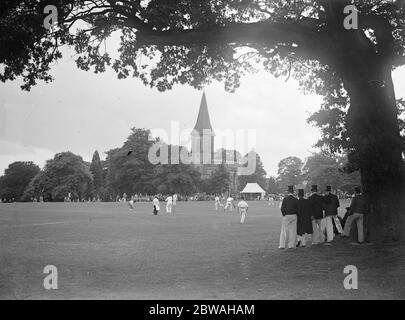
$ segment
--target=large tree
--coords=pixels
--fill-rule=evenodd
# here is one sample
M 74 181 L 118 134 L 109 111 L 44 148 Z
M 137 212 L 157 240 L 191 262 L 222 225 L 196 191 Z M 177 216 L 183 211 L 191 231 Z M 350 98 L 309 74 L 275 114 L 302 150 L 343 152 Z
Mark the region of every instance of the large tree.
M 24 89 L 28 89 L 39 79 L 50 81 L 49 69 L 54 60 L 60 57 L 60 46 L 66 44 L 73 45 L 78 54 L 76 58 L 78 68 L 103 72 L 107 65 L 112 65 L 121 79 L 130 76 L 139 77 L 146 84 L 162 90 L 170 89 L 176 83 L 187 84 L 200 88 L 213 79 L 224 81 L 227 90 L 235 90 L 243 73 L 251 71 L 260 64 L 275 75 L 295 76 L 306 90 L 322 94 L 325 98 L 324 108 L 331 108 L 339 112 L 343 121 L 345 146 L 360 170 L 363 188 L 371 204 L 372 238 L 389 241 L 398 239 L 403 200 L 404 182 L 402 153 L 404 149 L 400 135 L 395 94 L 391 74 L 393 69 L 405 64 L 404 50 L 405 46 L 405 0 L 208 0 L 204 1 L 142 0 L 48 1 L 24 0 L 11 1 L 7 0 L 0 4 L 0 62 L 5 66 L 0 73 L 0 80 L 11 80 L 20 75 L 25 79 Z M 47 32 L 42 26 L 44 4 L 55 3 L 59 9 L 59 29 Z M 102 45 L 104 40 L 116 31 L 122 35 L 119 56 L 114 62 Z M 355 4 L 360 23 L 357 29 L 344 28 L 345 6 Z M 76 23 L 84 20 L 84 26 Z
M 267 193 L 270 194 L 276 194 L 280 191 L 278 187 L 276 178 L 272 176 L 270 176 L 267 180 Z
M 198 191 L 197 188 L 201 182 L 200 178 L 201 174 L 194 166 L 186 164 L 180 163 L 178 164 L 165 164 L 156 166 L 154 175 L 153 184 L 158 192 L 164 194 L 173 194 L 175 193 L 185 195 L 190 195 L 194 194 Z
M 155 168 L 148 158 L 148 153 L 152 145 L 158 140 L 152 140 L 150 131 L 142 128 L 132 128 L 131 133 L 121 148 L 114 149 L 107 152 L 107 161 L 108 167 L 107 184 L 112 194 L 122 196 L 123 192 L 130 196 L 136 193 L 146 193 L 151 194 L 157 192 L 153 182 L 155 175 Z
M 63 201 L 69 192 L 74 199 L 86 199 L 91 196 L 93 187 L 92 175 L 89 169 L 89 165 L 83 161 L 82 157 L 71 152 L 63 152 L 55 155 L 54 158 L 47 161 L 45 166 L 31 181 L 24 192 L 23 199 L 28 200 L 32 197 L 38 197 L 42 196 L 46 199 L 54 201 Z
M 96 150 L 93 155 L 92 160 L 90 167 L 90 172 L 92 173 L 93 177 L 93 182 L 95 195 L 97 195 L 102 196 L 100 195 L 104 193 L 104 173 L 99 154 L 97 150 Z
M 38 166 L 32 162 L 24 162 L 18 161 L 10 164 L 6 170 L 5 169 L 4 175 L 0 177 L 0 199 L 4 198 L 11 199 L 13 198 L 17 201 L 19 201 L 23 194 L 27 186 L 34 177 L 41 170 Z
M 351 172 L 347 172 L 346 167 L 347 159 L 344 157 L 337 157 L 322 153 L 315 153 L 306 159 L 305 163 L 302 169 L 304 178 L 307 182 L 307 191 L 310 191 L 311 185 L 316 184 L 322 192 L 328 184 L 333 187 L 331 188 L 352 193 L 354 188 L 360 185 L 359 171 Z
M 231 178 L 230 173 L 225 164 L 220 164 L 212 173 L 212 174 L 206 182 L 207 190 L 208 188 L 209 193 L 214 194 L 221 194 L 226 193 L 230 191 L 229 189 L 231 182 Z
M 287 186 L 291 185 L 296 186 L 302 183 L 304 178 L 302 173 L 303 163 L 300 158 L 294 156 L 290 156 L 281 160 L 278 165 L 278 170 L 277 183 L 282 192 L 287 192 Z

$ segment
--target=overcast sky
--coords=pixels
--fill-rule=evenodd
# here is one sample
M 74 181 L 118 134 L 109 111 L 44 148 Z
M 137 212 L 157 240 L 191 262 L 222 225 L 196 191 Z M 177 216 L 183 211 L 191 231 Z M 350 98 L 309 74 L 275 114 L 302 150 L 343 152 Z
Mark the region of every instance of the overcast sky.
M 179 122 L 180 130 L 189 130 L 195 125 L 202 92 L 186 86 L 178 86 L 169 92 L 161 93 L 154 89 L 147 88 L 137 79 L 118 80 L 112 71 L 97 75 L 77 69 L 69 53 L 65 58 L 55 65 L 52 73 L 56 79 L 50 84 L 41 83 L 28 92 L 21 91 L 19 82 L 0 84 L 0 174 L 12 161 L 33 161 L 42 167 L 47 159 L 52 158 L 55 153 L 69 150 L 82 156 L 85 160 L 90 161 L 94 151 L 98 150 L 102 158 L 106 158 L 104 152 L 112 148 L 121 146 L 130 132 L 130 127 L 139 127 L 166 130 L 170 134 L 171 121 Z M 282 158 L 289 156 L 297 156 L 303 159 L 309 155 L 319 137 L 318 129 L 310 126 L 306 121 L 310 113 L 319 109 L 322 97 L 302 94 L 293 78 L 286 82 L 282 78 L 276 79 L 270 74 L 264 72 L 243 78 L 241 86 L 235 93 L 231 94 L 224 91 L 223 83 L 216 83 L 205 88 L 211 120 L 214 130 L 257 130 L 257 140 L 256 149 L 261 157 L 268 175 L 276 175 L 277 165 Z M 405 97 L 405 67 L 393 73 L 397 97 Z

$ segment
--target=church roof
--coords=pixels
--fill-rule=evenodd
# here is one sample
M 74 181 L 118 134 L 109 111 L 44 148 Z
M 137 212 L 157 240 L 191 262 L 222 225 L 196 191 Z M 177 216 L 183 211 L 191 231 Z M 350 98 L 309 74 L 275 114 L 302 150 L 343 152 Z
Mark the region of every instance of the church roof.
M 194 130 L 198 131 L 199 133 L 203 133 L 203 130 L 213 130 L 211 124 L 209 115 L 205 93 L 204 91 L 201 100 L 200 107 L 196 124 L 195 125 Z

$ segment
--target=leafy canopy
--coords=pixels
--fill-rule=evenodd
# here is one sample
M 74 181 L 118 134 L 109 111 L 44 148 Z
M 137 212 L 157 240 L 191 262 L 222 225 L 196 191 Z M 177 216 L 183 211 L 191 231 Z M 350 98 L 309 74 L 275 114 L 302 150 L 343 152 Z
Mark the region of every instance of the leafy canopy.
M 355 57 L 366 58 L 374 64 L 395 67 L 405 64 L 405 0 L 208 0 L 204 1 L 196 0 L 95 0 L 91 1 L 61 0 L 44 1 L 32 0 L 3 0 L 0 5 L 0 80 L 5 81 L 21 76 L 24 80 L 23 89 L 28 90 L 39 80 L 51 81 L 50 69 L 53 63 L 62 57 L 61 48 L 66 45 L 73 47 L 77 54 L 75 60 L 80 69 L 102 72 L 111 66 L 116 72 L 118 78 L 136 77 L 141 79 L 144 84 L 162 91 L 170 89 L 177 84 L 189 84 L 197 89 L 214 80 L 224 82 L 226 90 L 233 91 L 239 86 L 241 77 L 245 74 L 263 68 L 276 76 L 295 77 L 306 91 L 323 95 L 325 100 L 321 110 L 309 120 L 322 127 L 323 139 L 319 146 L 325 145 L 333 151 L 338 151 L 342 148 L 351 149 L 345 122 L 349 99 L 343 85 L 342 74 L 349 60 Z M 348 32 L 343 27 L 343 8 L 350 4 L 356 5 L 359 13 L 359 29 Z M 43 10 L 46 4 L 55 4 L 58 9 L 59 27 L 49 32 L 42 25 L 45 16 Z M 120 45 L 117 53 L 107 52 L 105 42 L 113 33 L 120 36 Z

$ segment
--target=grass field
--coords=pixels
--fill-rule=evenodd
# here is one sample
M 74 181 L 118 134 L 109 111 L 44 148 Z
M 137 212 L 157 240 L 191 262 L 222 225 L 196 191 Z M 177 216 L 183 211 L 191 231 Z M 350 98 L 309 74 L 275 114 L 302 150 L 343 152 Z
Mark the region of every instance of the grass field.
M 381 246 L 353 246 L 340 242 L 330 246 L 321 245 L 284 251 L 277 248 L 281 221 L 279 209 L 268 207 L 266 202 L 251 202 L 245 225 L 239 225 L 239 216 L 235 213 L 215 212 L 213 202 L 179 202 L 174 216 L 163 213 L 153 217 L 150 203 L 137 203 L 135 210 L 131 211 L 125 203 L 26 203 L 0 204 L 0 299 L 280 299 L 405 299 L 405 263 L 403 245 Z M 359 290 L 344 290 L 343 283 L 345 276 L 343 270 L 346 265 L 356 265 L 359 273 Z M 43 286 L 45 265 L 55 265 L 58 269 L 58 290 L 45 290 Z

